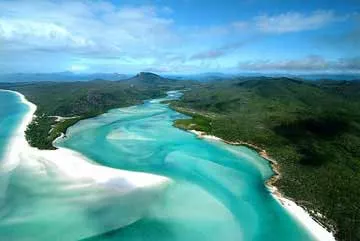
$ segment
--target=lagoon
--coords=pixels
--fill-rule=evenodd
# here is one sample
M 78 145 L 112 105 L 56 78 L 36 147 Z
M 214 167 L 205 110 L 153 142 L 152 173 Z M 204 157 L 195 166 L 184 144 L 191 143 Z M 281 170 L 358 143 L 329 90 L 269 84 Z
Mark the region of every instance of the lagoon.
M 175 119 L 187 117 L 170 109 L 166 104 L 161 104 L 163 100 L 178 98 L 181 93 L 171 92 L 167 98 L 148 101 L 141 105 L 113 110 L 98 117 L 82 121 L 68 130 L 67 137 L 60 141 L 57 145 L 78 151 L 100 164 L 115 168 L 136 171 L 142 171 L 162 175 L 170 178 L 175 181 L 148 211 L 141 220 L 127 227 L 119 229 L 105 235 L 100 235 L 90 240 L 202 240 L 293 240 L 313 240 L 308 232 L 282 208 L 269 192 L 264 183 L 273 173 L 267 161 L 263 159 L 255 152 L 245 147 L 231 146 L 218 141 L 201 139 L 192 134 L 173 127 L 173 123 Z
M 178 92 L 170 92 L 167 98 L 146 101 L 141 105 L 112 110 L 97 117 L 81 121 L 69 129 L 65 138 L 58 139 L 55 144 L 61 150 L 51 151 L 40 151 L 30 148 L 26 151 L 19 150 L 20 161 L 14 170 L 1 172 L 2 183 L 8 183 L 2 194 L 2 203 L 0 215 L 0 240 L 148 240 L 230 240 L 259 240 L 293 241 L 316 240 L 305 227 L 275 200 L 263 183 L 274 174 L 268 162 L 260 157 L 257 153 L 245 147 L 229 145 L 219 141 L 208 139 L 200 139 L 191 133 L 180 130 L 172 126 L 174 120 L 187 117 L 172 110 L 161 101 L 177 98 L 182 94 Z M 9 161 L 5 158 L 12 136 L 29 109 L 16 94 L 0 91 L 0 95 L 6 106 L 0 113 L 0 120 L 2 124 L 0 150 L 2 164 Z M 143 181 L 152 179 L 157 181 L 146 186 Z M 86 174 L 80 173 L 86 169 Z

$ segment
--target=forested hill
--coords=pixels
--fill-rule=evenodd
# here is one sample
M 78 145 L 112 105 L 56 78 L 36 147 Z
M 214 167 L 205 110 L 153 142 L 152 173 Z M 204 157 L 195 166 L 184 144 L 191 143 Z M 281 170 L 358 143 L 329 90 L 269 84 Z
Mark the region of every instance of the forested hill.
M 336 235 L 339 240 L 360 240 L 360 90 L 360 82 L 350 81 L 319 81 L 315 82 L 303 81 L 286 78 L 254 78 L 252 79 L 241 79 L 203 84 L 186 92 L 182 99 L 171 104 L 174 109 L 193 116 L 191 120 L 177 120 L 176 126 L 186 129 L 195 129 L 205 131 L 229 141 L 245 141 L 265 148 L 272 157 L 277 160 L 280 166 L 281 178 L 277 185 L 285 195 L 295 199 L 300 204 L 312 210 L 318 210 L 327 217 L 326 223 L 336 225 L 338 231 Z M 321 220 L 321 216 L 316 217 Z
M 165 78 L 153 73 L 147 72 L 140 72 L 140 73 L 131 78 L 128 79 L 123 82 L 125 82 L 134 85 L 138 85 L 143 86 L 145 85 L 149 87 L 169 87 L 169 85 L 174 86 L 179 83 L 182 85 L 186 82 L 174 79 Z
M 179 81 L 163 78 L 155 74 L 142 72 L 135 76 L 126 80 L 114 81 L 101 80 L 69 82 L 45 82 L 7 83 L 0 83 L 0 88 L 18 91 L 26 96 L 28 100 L 37 105 L 36 118 L 29 127 L 27 131 L 27 138 L 30 144 L 41 149 L 53 149 L 52 142 L 57 137 L 69 127 L 82 119 L 95 116 L 105 112 L 110 109 L 139 104 L 144 100 L 165 96 L 165 92 L 169 90 L 186 88 L 191 83 L 186 81 Z M 65 120 L 57 121 L 53 116 L 73 117 Z

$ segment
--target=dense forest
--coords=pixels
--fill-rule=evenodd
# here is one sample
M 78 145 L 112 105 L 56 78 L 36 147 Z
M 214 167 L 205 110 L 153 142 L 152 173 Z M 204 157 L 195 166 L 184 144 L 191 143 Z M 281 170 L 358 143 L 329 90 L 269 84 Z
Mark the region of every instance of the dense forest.
M 326 220 L 318 215 L 317 219 L 321 222 L 326 223 L 328 227 L 335 226 L 337 230 L 336 237 L 340 240 L 360 240 L 360 82 L 352 81 L 325 81 L 309 82 L 285 78 L 247 78 L 234 80 L 205 83 L 186 92 L 181 100 L 171 103 L 171 107 L 194 118 L 176 121 L 175 125 L 184 129 L 196 129 L 222 138 L 229 141 L 245 141 L 265 148 L 272 158 L 276 159 L 280 165 L 281 178 L 276 184 L 285 195 L 295 199 L 297 203 L 310 210 L 317 211 L 326 216 Z
M 40 149 L 55 149 L 52 143 L 57 137 L 66 132 L 67 128 L 82 119 L 89 118 L 104 113 L 110 109 L 134 105 L 140 103 L 144 100 L 164 96 L 167 90 L 176 89 L 182 89 L 189 85 L 188 81 L 179 81 L 167 79 L 151 73 L 140 73 L 137 75 L 128 79 L 116 81 L 109 81 L 97 79 L 92 81 L 64 82 L 39 82 L 17 83 L 4 83 L 0 84 L 0 88 L 14 90 L 19 92 L 25 95 L 27 99 L 37 105 L 36 116 L 33 121 L 28 127 L 26 133 L 27 140 L 31 145 Z M 60 120 L 54 116 L 69 117 L 73 117 Z

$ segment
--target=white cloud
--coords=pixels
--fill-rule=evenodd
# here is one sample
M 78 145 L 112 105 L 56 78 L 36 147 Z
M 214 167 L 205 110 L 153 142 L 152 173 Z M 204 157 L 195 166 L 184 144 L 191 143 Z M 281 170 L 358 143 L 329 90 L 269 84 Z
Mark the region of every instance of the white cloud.
M 48 0 L 49 1 L 10 1 L 0 2 L 1 15 L 0 22 L 0 42 L 5 46 L 7 51 L 14 50 L 37 50 L 41 49 L 46 50 L 61 51 L 66 50 L 84 54 L 98 54 L 102 56 L 118 56 L 125 53 L 128 55 L 142 53 L 146 50 L 156 50 L 159 46 L 164 47 L 168 46 L 176 42 L 177 35 L 171 30 L 173 22 L 172 19 L 160 17 L 158 12 L 165 10 L 147 6 L 134 8 L 135 7 L 117 7 L 109 3 L 100 1 L 95 2 L 81 1 L 66 1 L 56 2 Z
M 75 72 L 79 72 L 86 71 L 89 67 L 85 65 L 78 64 L 74 64 L 70 66 L 69 71 Z
M 262 60 L 254 61 L 240 62 L 238 67 L 242 70 L 259 71 L 297 71 L 301 72 L 302 71 L 306 72 L 311 71 L 332 71 L 336 72 L 340 71 L 353 72 L 360 72 L 360 57 L 356 58 L 341 58 L 333 60 L 327 60 L 320 56 L 315 55 L 311 55 L 301 59 L 283 60 L 279 61 L 269 60 Z
M 298 12 L 287 12 L 276 15 L 266 15 L 268 14 L 259 15 L 247 20 L 241 20 L 233 22 L 230 24 L 217 27 L 224 33 L 229 33 L 233 34 L 236 30 L 237 32 L 254 33 L 283 33 L 296 32 L 319 29 L 328 25 L 332 23 L 337 22 L 343 21 L 349 18 L 351 14 L 342 16 L 336 15 L 333 11 L 327 10 L 319 10 L 306 14 Z
M 192 55 L 189 59 L 192 60 L 199 60 L 212 59 L 216 59 L 229 54 L 235 54 L 237 50 L 245 46 L 246 44 L 253 43 L 257 38 L 251 37 L 253 38 L 247 38 L 236 42 L 225 44 L 217 48 L 213 48 L 208 50 L 199 52 Z
M 16 47 L 45 48 L 86 48 L 91 47 L 95 44 L 91 41 L 81 36 L 74 35 L 67 29 L 61 26 L 52 23 L 40 22 L 36 21 L 24 20 L 0 19 L 0 42 L 11 44 Z
M 263 32 L 272 33 L 277 33 L 296 32 L 301 31 L 318 29 L 330 23 L 340 20 L 332 11 L 316 11 L 310 14 L 304 14 L 296 12 L 289 12 L 278 15 L 268 16 L 270 15 L 263 15 L 259 16 L 254 19 L 255 25 L 257 29 Z
M 122 67 L 130 69 L 165 66 L 161 69 L 189 69 L 205 63 L 210 65 L 219 61 L 233 65 L 237 62 L 240 47 L 246 55 L 247 49 L 242 46 L 253 43 L 253 38 L 257 36 L 267 37 L 260 32 L 272 33 L 294 32 L 320 28 L 339 19 L 332 11 L 321 11 L 305 14 L 291 12 L 273 16 L 264 15 L 248 19 L 214 25 L 198 25 L 195 19 L 192 24 L 180 25 L 174 22 L 173 17 L 174 10 L 166 6 L 116 5 L 109 1 L 67 0 L 20 0 L 0 1 L 0 72 L 9 71 L 51 71 L 68 69 L 80 63 L 88 66 L 88 71 L 116 71 L 123 72 Z M 240 42 L 248 37 L 250 41 Z
M 241 30 L 239 31 L 247 30 L 249 28 L 250 24 L 249 22 L 243 21 L 235 21 L 237 22 L 233 22 L 231 25 L 231 27 L 232 27 L 236 30 Z

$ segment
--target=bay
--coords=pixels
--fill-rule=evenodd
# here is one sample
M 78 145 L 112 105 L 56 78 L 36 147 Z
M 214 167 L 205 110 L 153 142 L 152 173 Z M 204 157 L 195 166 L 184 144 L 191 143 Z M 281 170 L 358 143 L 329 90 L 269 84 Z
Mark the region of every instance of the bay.
M 270 194 L 264 183 L 273 173 L 267 161 L 263 159 L 255 152 L 245 147 L 227 145 L 218 141 L 200 139 L 192 134 L 173 127 L 173 123 L 175 119 L 187 117 L 170 109 L 163 101 L 177 98 L 182 94 L 177 92 L 171 92 L 167 98 L 148 101 L 141 105 L 131 107 L 112 110 L 95 118 L 82 121 L 68 130 L 67 137 L 57 145 L 78 151 L 100 164 L 127 170 L 148 172 L 166 176 L 176 181 L 166 190 L 166 192 L 141 220 L 127 227 L 90 238 L 90 240 L 232 240 L 290 240 L 294 241 L 312 240 L 312 238 L 302 226 L 288 214 Z

